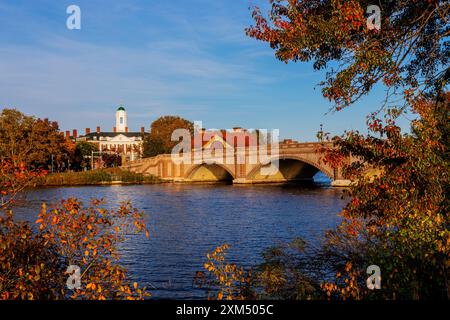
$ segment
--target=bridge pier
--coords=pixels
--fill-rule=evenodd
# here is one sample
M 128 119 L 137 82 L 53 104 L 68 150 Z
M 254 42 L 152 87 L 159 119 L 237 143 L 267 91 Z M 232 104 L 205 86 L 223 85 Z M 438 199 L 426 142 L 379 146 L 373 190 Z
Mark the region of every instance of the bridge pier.
M 233 184 L 247 184 L 252 183 L 247 180 L 248 179 L 243 178 L 237 178 L 233 180 Z

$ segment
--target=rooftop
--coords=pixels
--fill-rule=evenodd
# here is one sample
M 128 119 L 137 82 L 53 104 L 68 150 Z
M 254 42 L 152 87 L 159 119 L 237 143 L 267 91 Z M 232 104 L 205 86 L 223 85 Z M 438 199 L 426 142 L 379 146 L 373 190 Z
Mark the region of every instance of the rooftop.
M 143 133 L 139 132 L 97 132 L 93 132 L 86 135 L 81 136 L 84 137 L 86 137 L 92 139 L 95 137 L 97 138 L 102 137 L 113 137 L 121 135 L 123 135 L 127 137 L 141 137 Z M 146 134 L 147 133 L 143 134 L 146 135 Z

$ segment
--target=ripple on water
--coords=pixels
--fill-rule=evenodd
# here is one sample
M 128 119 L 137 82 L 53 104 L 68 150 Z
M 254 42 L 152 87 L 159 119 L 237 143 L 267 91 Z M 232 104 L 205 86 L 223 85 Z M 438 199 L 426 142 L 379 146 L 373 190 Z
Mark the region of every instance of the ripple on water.
M 17 217 L 31 221 L 35 220 L 42 200 L 52 204 L 62 198 L 75 197 L 87 202 L 92 196 L 108 199 L 108 206 L 114 207 L 122 201 L 130 200 L 136 208 L 144 211 L 147 222 L 152 228 L 154 235 L 149 239 L 139 236 L 131 236 L 121 245 L 122 261 L 128 268 L 133 279 L 147 285 L 155 298 L 183 299 L 192 299 L 205 298 L 205 290 L 191 287 L 195 271 L 202 269 L 206 253 L 225 242 L 231 244 L 230 259 L 240 264 L 248 266 L 260 261 L 262 251 L 269 246 L 301 237 L 316 243 L 325 230 L 334 227 L 338 221 L 337 214 L 345 203 L 341 198 L 342 191 L 338 189 L 270 186 L 252 186 L 163 184 L 158 185 L 52 188 L 31 190 L 27 195 L 27 200 L 14 209 Z

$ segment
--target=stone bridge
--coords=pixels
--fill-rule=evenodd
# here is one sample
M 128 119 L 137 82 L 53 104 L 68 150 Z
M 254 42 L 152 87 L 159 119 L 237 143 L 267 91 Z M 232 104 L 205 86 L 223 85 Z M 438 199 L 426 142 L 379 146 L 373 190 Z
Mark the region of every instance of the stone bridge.
M 333 186 L 347 186 L 351 183 L 342 177 L 341 169 L 332 168 L 321 161 L 322 154 L 318 150 L 324 143 L 301 143 L 289 141 L 280 143 L 276 151 L 266 148 L 264 157 L 260 156 L 262 147 L 255 147 L 233 148 L 233 150 L 224 150 L 218 155 L 216 149 L 209 153 L 201 152 L 206 150 L 194 150 L 189 154 L 184 154 L 186 162 L 175 161 L 169 153 L 150 158 L 146 158 L 128 163 L 124 168 L 137 173 L 150 174 L 158 177 L 164 181 L 177 182 L 188 182 L 192 183 L 199 182 L 206 183 L 223 181 L 238 184 L 283 183 L 288 183 L 304 181 L 312 181 L 315 174 L 321 171 L 331 179 Z M 278 170 L 270 170 L 275 164 Z M 330 147 L 333 146 L 328 143 L 326 145 Z

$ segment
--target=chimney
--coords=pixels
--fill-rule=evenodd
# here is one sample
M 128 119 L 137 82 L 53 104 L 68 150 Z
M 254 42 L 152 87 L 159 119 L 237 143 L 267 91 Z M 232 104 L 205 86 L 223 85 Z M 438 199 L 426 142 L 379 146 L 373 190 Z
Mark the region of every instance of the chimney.
M 127 134 L 129 130 L 128 131 L 128 127 L 127 128 L 126 126 L 125 131 Z
M 97 126 L 96 131 L 98 133 L 102 132 L 101 131 L 101 130 L 100 126 Z
M 70 138 L 70 131 L 66 131 L 65 134 L 66 141 L 67 140 L 71 139 Z
M 86 128 L 85 131 L 85 135 L 89 135 L 90 133 L 90 128 Z
M 115 127 L 113 127 L 113 132 L 116 133 L 117 133 L 117 128 Z
M 73 139 L 77 139 L 78 135 L 77 137 L 77 131 L 75 128 L 73 131 Z
M 141 127 L 141 134 L 144 135 L 145 133 L 145 127 Z

